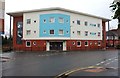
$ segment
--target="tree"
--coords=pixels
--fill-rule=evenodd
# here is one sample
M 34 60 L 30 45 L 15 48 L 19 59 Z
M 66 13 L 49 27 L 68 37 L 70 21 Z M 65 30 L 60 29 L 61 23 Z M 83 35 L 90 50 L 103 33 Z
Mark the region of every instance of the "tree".
M 118 19 L 118 28 L 120 28 L 120 0 L 114 0 L 110 7 L 111 9 L 112 7 L 112 10 L 114 13 L 113 19 Z

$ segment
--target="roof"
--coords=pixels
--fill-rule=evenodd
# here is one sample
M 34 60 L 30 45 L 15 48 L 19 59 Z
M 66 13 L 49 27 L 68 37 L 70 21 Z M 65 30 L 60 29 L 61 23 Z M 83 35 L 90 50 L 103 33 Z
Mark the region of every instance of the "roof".
M 108 36 L 113 36 L 114 35 L 115 36 L 119 36 L 120 38 L 120 28 L 116 29 L 115 29 L 107 31 L 106 34 Z
M 54 10 L 58 10 L 72 13 L 83 15 L 92 17 L 101 19 L 105 21 L 109 21 L 111 20 L 103 17 L 102 17 L 89 14 L 80 12 L 67 9 L 58 7 L 54 7 L 56 8 L 46 8 L 42 9 L 28 10 L 15 12 L 6 13 L 11 16 L 22 16 L 24 12 L 25 13 L 36 12 L 47 11 Z

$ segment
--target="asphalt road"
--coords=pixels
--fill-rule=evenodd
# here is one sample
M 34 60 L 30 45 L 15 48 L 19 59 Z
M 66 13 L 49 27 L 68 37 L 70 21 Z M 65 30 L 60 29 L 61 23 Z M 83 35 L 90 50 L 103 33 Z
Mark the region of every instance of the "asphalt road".
M 94 72 L 81 70 L 76 72 L 74 72 L 71 74 L 68 75 L 73 76 L 85 76 L 83 75 L 92 76 L 118 76 L 118 52 L 120 52 L 120 50 L 111 50 L 107 51 L 83 51 L 75 52 L 77 51 L 69 52 L 19 52 L 5 53 L 1 56 L 6 57 L 7 57 L 6 62 L 2 62 L 2 75 L 5 76 L 56 76 L 69 70 L 73 71 L 75 69 L 81 69 L 81 68 L 93 66 L 105 68 L 112 68 L 110 69 L 103 70 L 100 72 Z

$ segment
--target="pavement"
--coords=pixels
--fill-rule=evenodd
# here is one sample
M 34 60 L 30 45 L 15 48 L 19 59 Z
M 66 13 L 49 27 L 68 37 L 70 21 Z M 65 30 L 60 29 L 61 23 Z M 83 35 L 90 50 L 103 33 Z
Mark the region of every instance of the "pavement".
M 56 77 L 62 74 L 67 72 L 69 75 L 70 76 L 118 76 L 118 52 L 120 52 L 120 50 L 111 50 L 107 51 L 80 51 L 62 52 L 10 52 L 2 54 L 2 57 L 6 57 L 9 58 L 6 62 L 2 62 L 2 75 L 5 76 L 56 76 Z M 88 69 L 83 69 L 86 68 Z M 98 72 L 99 71 L 101 72 Z M 73 73 L 70 73 L 71 72 Z

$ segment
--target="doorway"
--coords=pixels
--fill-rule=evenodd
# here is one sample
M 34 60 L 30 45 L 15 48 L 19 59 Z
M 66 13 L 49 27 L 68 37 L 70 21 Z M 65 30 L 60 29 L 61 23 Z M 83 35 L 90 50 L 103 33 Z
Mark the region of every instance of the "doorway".
M 50 42 L 50 50 L 63 50 L 63 42 Z

